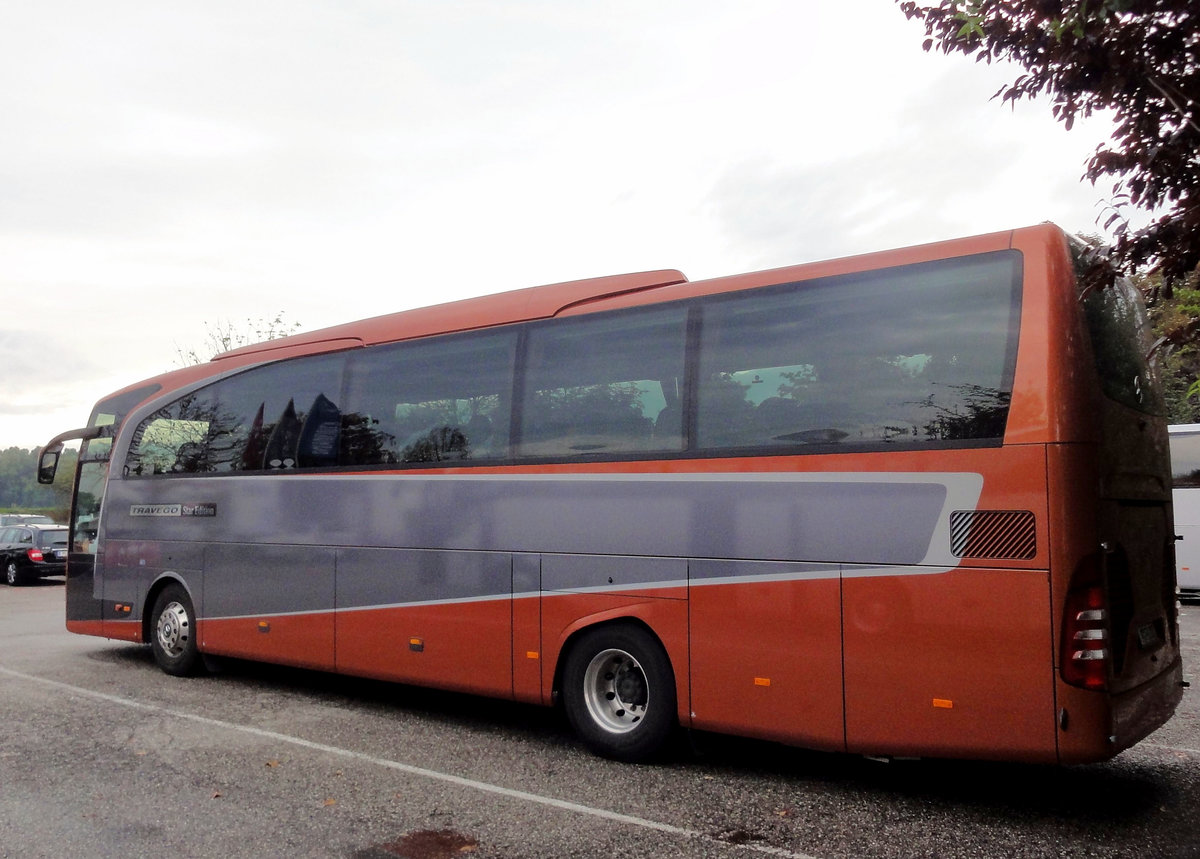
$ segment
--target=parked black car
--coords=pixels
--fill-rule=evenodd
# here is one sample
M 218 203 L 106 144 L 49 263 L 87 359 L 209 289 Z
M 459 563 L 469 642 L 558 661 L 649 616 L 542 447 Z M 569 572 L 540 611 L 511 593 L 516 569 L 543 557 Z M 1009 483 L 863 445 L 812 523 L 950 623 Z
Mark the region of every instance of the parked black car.
M 68 530 L 66 526 L 50 524 L 29 524 L 0 528 L 0 567 L 4 569 L 6 583 L 10 586 L 16 586 L 36 578 L 65 574 L 68 545 Z

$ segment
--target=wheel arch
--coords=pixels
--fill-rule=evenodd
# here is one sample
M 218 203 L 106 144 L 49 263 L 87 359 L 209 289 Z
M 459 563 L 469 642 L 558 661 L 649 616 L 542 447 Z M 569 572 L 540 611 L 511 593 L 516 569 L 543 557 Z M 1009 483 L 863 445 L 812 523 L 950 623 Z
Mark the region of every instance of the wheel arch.
M 629 614 L 622 614 L 614 616 L 595 619 L 581 623 L 571 630 L 559 647 L 556 658 L 551 690 L 551 700 L 555 708 L 561 708 L 563 704 L 561 695 L 562 677 L 565 663 L 569 655 L 581 637 L 597 629 L 630 626 L 639 628 L 651 636 L 663 650 L 667 657 L 678 691 L 680 676 L 666 643 L 650 623 L 637 615 Z
M 142 642 L 148 644 L 151 640 L 153 619 L 152 615 L 156 599 L 161 592 L 172 584 L 176 584 L 183 588 L 191 601 L 194 609 L 198 604 L 197 596 L 184 578 L 176 572 L 169 571 L 160 574 L 149 586 L 142 602 L 141 623 L 141 630 Z M 199 625 L 199 613 L 197 609 L 197 628 Z

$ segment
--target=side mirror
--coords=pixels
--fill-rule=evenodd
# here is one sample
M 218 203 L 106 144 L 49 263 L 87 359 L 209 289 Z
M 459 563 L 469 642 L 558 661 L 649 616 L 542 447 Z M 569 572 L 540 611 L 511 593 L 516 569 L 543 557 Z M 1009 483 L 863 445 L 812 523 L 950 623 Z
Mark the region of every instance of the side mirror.
M 61 453 L 62 448 L 60 444 L 54 448 L 47 448 L 42 451 L 39 461 L 37 476 L 38 484 L 51 484 L 54 482 Z
M 67 431 L 56 436 L 43 448 L 39 458 L 37 477 L 39 484 L 52 484 L 55 478 L 64 441 L 77 439 L 84 440 L 91 440 L 106 434 L 111 436 L 114 429 L 111 425 L 104 426 L 92 426 Z

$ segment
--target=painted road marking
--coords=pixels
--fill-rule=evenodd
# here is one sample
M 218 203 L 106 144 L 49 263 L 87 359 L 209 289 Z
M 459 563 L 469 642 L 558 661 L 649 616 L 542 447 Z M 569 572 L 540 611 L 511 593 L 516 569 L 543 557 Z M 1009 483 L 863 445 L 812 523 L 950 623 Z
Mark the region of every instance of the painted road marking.
M 757 843 L 732 843 L 698 831 L 542 795 L 514 789 L 400 762 L 268 730 L 224 721 L 104 693 L 0 667 L 0 674 L 58 689 L 77 695 L 132 709 L 144 711 L 292 745 L 401 772 L 407 774 L 573 813 L 668 834 L 733 850 L 794 859 L 817 859 L 811 855 Z

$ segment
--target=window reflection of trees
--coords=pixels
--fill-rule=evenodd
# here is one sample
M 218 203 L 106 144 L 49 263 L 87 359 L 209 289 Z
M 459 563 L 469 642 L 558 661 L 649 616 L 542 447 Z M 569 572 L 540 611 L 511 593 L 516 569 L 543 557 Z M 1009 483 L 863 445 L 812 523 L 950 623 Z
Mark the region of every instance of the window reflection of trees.
M 995 438 L 1003 435 L 1010 398 L 1009 392 L 977 383 L 951 381 L 963 377 L 965 368 L 954 357 L 939 359 L 925 353 L 908 356 L 848 356 L 824 369 L 807 364 L 796 369 L 765 368 L 716 373 L 702 385 L 700 419 L 701 445 L 708 447 L 882 443 L 890 444 Z
M 343 416 L 342 426 L 341 447 L 345 465 L 391 464 L 398 461 L 394 450 L 395 435 L 384 431 L 380 426 L 380 420 L 364 414 L 351 413 Z
M 232 472 L 365 465 L 436 462 L 471 458 L 473 450 L 486 449 L 494 432 L 490 415 L 499 406 L 499 395 L 435 401 L 400 408 L 402 415 L 389 432 L 379 418 L 357 413 L 342 414 L 331 400 L 320 394 L 308 410 L 297 409 L 294 397 L 289 399 L 282 413 L 273 421 L 264 420 L 265 402 L 260 402 L 252 419 L 222 404 L 220 397 L 191 394 L 145 420 L 135 434 L 125 473 L 139 476 L 152 474 Z
M 935 402 L 936 393 L 930 393 L 927 398 L 918 404 L 926 412 L 935 414 L 922 427 L 925 439 L 940 441 L 1002 437 L 1004 431 L 1011 399 L 1011 392 L 974 384 L 948 385 L 958 394 L 947 404 Z
M 244 446 L 245 434 L 240 416 L 225 407 L 218 398 L 211 398 L 203 391 L 187 395 L 144 421 L 137 431 L 126 468 L 129 473 L 138 475 L 177 472 L 190 473 L 228 470 L 235 451 L 240 452 Z
M 642 389 L 636 382 L 626 381 L 535 391 L 527 408 L 524 441 L 582 453 L 608 449 L 627 449 L 651 438 L 654 422 L 645 415 Z
M 405 463 L 420 463 L 470 459 L 476 456 L 490 452 L 495 432 L 493 418 L 500 406 L 499 394 L 460 397 L 449 397 L 424 402 L 398 405 L 395 410 L 397 417 L 397 431 L 394 436 L 398 451 L 392 458 Z

